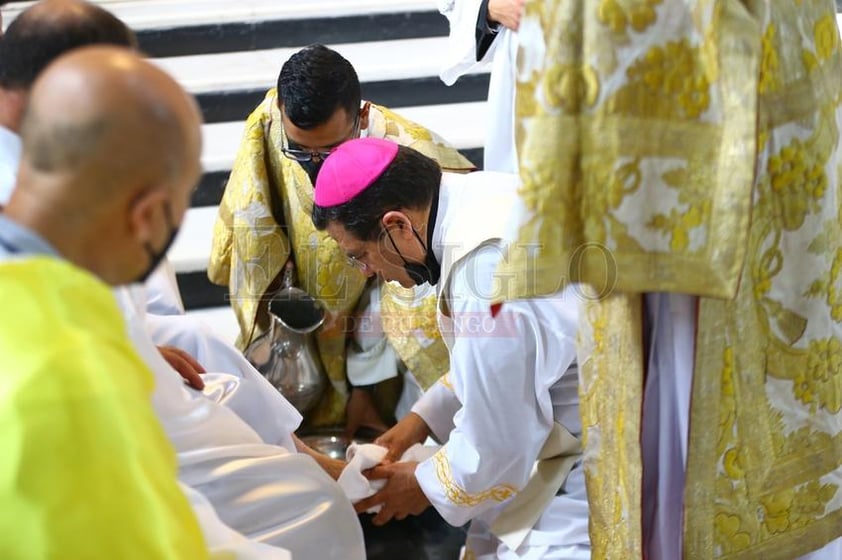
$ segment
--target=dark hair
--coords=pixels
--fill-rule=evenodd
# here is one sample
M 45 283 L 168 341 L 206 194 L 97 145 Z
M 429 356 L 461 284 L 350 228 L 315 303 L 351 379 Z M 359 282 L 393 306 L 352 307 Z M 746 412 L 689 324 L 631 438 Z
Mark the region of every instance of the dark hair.
M 318 230 L 325 230 L 329 222 L 337 222 L 359 239 L 365 241 L 377 240 L 382 231 L 380 220 L 384 214 L 392 210 L 407 209 L 417 210 L 425 208 L 431 204 L 433 198 L 438 192 L 442 174 L 441 169 L 436 161 L 409 147 L 399 146 L 397 156 L 380 176 L 366 189 L 345 204 L 329 207 L 320 207 L 314 204 L 312 214 L 313 223 Z
M 56 13 L 54 8 L 47 9 L 36 4 L 21 13 L 8 27 L 0 42 L 0 87 L 29 89 L 39 74 L 55 59 L 74 48 L 94 44 L 111 44 L 135 48 L 137 44 L 134 33 L 120 20 L 101 7 L 80 1 L 81 10 Z
M 360 84 L 356 73 L 352 65 L 338 53 L 320 44 L 313 44 L 292 55 L 284 64 L 279 75 L 277 85 L 278 96 L 286 115 L 295 126 L 305 130 L 309 130 L 327 122 L 338 109 L 344 109 L 350 118 L 354 117 L 360 108 L 361 96 Z

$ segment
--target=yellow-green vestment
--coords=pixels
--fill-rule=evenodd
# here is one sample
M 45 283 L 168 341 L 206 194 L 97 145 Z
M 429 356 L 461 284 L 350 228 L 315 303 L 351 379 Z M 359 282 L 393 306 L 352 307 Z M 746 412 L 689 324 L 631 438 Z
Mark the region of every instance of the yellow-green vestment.
M 51 558 L 120 559 L 200 559 L 209 557 L 202 534 L 189 503 L 177 483 L 176 456 L 151 405 L 154 377 L 135 352 L 126 333 L 125 323 L 110 289 L 87 273 L 57 259 L 38 257 L 0 263 L 0 306 L 4 318 L 0 323 L 0 504 L 0 558 L 38 560 Z

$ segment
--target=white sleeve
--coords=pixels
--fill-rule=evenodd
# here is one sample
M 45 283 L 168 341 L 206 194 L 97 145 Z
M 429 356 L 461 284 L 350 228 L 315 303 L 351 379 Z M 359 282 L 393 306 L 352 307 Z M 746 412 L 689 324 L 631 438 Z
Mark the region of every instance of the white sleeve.
M 399 376 L 399 358 L 387 338 L 383 326 L 381 308 L 381 289 L 379 281 L 369 285 L 361 296 L 355 316 L 351 342 L 346 349 L 346 373 L 348 381 L 354 386 L 372 385 Z
M 439 11 L 448 19 L 450 26 L 450 31 L 448 39 L 448 49 L 440 71 L 440 79 L 448 86 L 453 85 L 460 76 L 489 66 L 489 62 L 493 57 L 494 44 L 480 62 L 476 62 L 476 40 L 475 33 L 477 17 L 482 0 L 438 0 Z
M 164 258 L 146 282 L 147 295 L 146 306 L 147 312 L 162 315 L 178 315 L 186 313 L 177 282 L 175 271 L 168 259 Z
M 422 395 L 412 408 L 412 411 L 421 417 L 430 429 L 435 439 L 441 443 L 447 442 L 450 434 L 454 427 L 454 417 L 460 408 L 461 404 L 455 394 L 449 380 L 449 374 L 445 374 Z
M 462 407 L 455 417 L 455 426 L 446 445 L 432 458 L 419 464 L 415 475 L 425 494 L 444 519 L 453 525 L 459 526 L 505 501 L 524 486 L 554 421 L 550 387 L 556 380 L 548 377 L 567 368 L 575 356 L 575 324 L 569 333 L 549 332 L 536 300 L 506 302 L 494 317 L 488 299 L 480 295 L 487 292 L 500 255 L 484 255 L 471 259 L 452 276 L 454 298 L 451 307 L 455 340 L 451 354 L 451 380 Z

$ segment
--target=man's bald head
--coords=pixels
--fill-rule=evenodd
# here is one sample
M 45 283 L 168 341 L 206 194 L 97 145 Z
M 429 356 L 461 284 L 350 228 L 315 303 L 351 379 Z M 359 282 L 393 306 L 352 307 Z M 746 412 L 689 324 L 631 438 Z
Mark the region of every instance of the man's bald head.
M 0 87 L 7 89 L 29 89 L 37 76 L 57 57 L 77 47 L 95 44 L 108 44 L 135 48 L 137 44 L 135 35 L 125 24 L 109 12 L 98 6 L 81 0 L 42 0 L 21 13 L 8 27 L 0 45 Z
M 49 66 L 33 85 L 22 128 L 23 151 L 18 185 L 6 213 L 40 216 L 34 225 L 48 229 L 63 226 L 67 235 L 110 236 L 103 253 L 121 245 L 110 265 L 121 264 L 113 271 L 103 266 L 87 267 L 111 283 L 129 282 L 142 271 L 146 253 L 158 252 L 189 206 L 190 192 L 200 176 L 200 116 L 194 100 L 167 74 L 130 50 L 113 47 L 88 47 L 72 51 Z M 134 264 L 124 260 L 134 248 Z M 41 231 L 52 243 L 57 241 L 46 232 Z
M 197 155 L 193 153 L 199 142 L 198 131 L 199 118 L 195 103 L 171 77 L 161 70 L 128 50 L 104 47 L 91 47 L 77 50 L 59 59 L 34 84 L 22 127 L 23 157 L 34 172 L 46 174 L 64 174 L 95 173 L 105 179 L 119 175 L 153 175 L 163 169 L 169 175 L 178 174 L 185 161 Z

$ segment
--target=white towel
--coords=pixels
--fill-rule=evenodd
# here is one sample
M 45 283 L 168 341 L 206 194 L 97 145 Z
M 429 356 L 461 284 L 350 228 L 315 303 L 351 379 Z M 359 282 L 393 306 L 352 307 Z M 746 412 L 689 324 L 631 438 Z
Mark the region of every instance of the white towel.
M 347 464 L 338 479 L 338 483 L 350 501 L 355 503 L 374 494 L 385 485 L 386 480 L 369 480 L 363 475 L 362 471 L 372 468 L 381 462 L 387 451 L 385 447 L 374 444 L 365 444 L 351 443 L 346 452 Z M 405 451 L 401 457 L 400 462 L 414 461 L 421 462 L 429 458 L 437 451 L 438 447 L 415 444 Z M 368 509 L 366 513 L 377 513 L 380 509 L 380 505 Z

